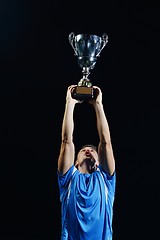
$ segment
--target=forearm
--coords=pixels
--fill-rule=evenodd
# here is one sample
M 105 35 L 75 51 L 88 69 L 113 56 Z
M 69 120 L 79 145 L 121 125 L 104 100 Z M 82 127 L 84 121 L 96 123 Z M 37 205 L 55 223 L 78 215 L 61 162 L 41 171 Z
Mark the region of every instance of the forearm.
M 64 118 L 63 116 L 62 131 L 62 141 L 69 142 L 71 142 L 73 137 L 73 132 L 74 126 L 73 115 L 75 104 L 69 101 L 66 101 L 65 109 Z
M 106 143 L 110 143 L 111 139 L 109 127 L 108 122 L 106 118 L 104 110 L 103 105 L 102 103 L 96 103 L 94 106 L 96 114 L 97 122 L 97 128 L 99 137 L 101 142 Z

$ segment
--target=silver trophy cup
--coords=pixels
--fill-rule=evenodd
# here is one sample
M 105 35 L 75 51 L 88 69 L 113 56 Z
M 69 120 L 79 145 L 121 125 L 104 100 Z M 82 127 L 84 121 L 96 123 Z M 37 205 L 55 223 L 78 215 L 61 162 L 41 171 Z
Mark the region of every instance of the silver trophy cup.
M 78 100 L 88 100 L 94 98 L 94 92 L 92 87 L 92 83 L 90 79 L 88 77 L 90 73 L 90 70 L 94 68 L 97 60 L 97 57 L 99 57 L 102 50 L 104 48 L 108 41 L 108 35 L 105 33 L 103 33 L 102 37 L 96 36 L 98 35 L 85 34 L 81 34 L 75 35 L 72 31 L 69 35 L 69 41 L 71 45 L 73 48 L 75 55 L 77 58 L 78 65 L 82 68 L 82 77 L 73 92 L 73 98 L 74 98 Z

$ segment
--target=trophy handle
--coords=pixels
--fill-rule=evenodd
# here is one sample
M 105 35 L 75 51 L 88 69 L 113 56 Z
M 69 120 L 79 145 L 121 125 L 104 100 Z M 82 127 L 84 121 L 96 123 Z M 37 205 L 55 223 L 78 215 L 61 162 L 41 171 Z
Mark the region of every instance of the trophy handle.
M 101 52 L 108 42 L 108 35 L 105 33 L 103 33 L 102 38 L 102 45 L 100 50 L 96 56 L 97 57 L 99 57 Z
M 76 56 L 78 55 L 78 54 L 75 47 L 75 36 L 74 32 L 72 32 L 70 33 L 68 38 L 71 45 L 74 51 Z

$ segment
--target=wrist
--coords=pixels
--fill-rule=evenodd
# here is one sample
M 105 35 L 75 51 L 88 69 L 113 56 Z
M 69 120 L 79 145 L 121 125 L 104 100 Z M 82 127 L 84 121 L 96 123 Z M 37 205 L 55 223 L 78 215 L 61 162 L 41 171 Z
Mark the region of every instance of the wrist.
M 103 105 L 101 101 L 95 101 L 93 105 L 95 108 L 98 107 L 102 107 L 103 109 Z
M 74 107 L 76 102 L 75 101 L 71 99 L 67 99 L 66 101 L 66 105 L 73 106 Z

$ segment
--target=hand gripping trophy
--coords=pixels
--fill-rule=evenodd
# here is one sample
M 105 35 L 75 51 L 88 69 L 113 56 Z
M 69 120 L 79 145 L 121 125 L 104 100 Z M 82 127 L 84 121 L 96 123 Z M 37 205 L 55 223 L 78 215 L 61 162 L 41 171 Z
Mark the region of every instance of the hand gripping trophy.
M 102 37 L 96 36 L 98 35 L 85 34 L 81 34 L 75 35 L 72 31 L 69 35 L 69 41 L 74 51 L 77 58 L 78 65 L 82 68 L 82 74 L 83 76 L 78 83 L 76 87 L 73 92 L 73 98 L 77 99 L 78 100 L 88 100 L 94 98 L 94 94 L 91 81 L 88 77 L 90 73 L 90 70 L 94 68 L 98 57 L 100 56 L 100 53 L 107 43 L 108 41 L 108 35 L 105 33 L 103 33 Z

